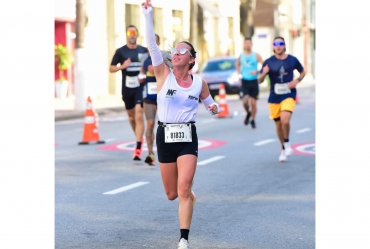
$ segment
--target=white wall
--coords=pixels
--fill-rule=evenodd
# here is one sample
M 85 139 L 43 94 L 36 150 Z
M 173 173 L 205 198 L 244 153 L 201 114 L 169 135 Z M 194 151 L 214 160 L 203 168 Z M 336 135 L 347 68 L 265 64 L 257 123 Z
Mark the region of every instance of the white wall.
M 88 24 L 85 30 L 85 42 L 84 42 L 87 59 L 86 72 L 84 73 L 86 81 L 85 80 L 86 93 L 92 96 L 96 96 L 100 94 L 108 94 L 108 71 L 107 64 L 108 66 L 107 41 L 107 17 L 106 0 L 87 0 Z

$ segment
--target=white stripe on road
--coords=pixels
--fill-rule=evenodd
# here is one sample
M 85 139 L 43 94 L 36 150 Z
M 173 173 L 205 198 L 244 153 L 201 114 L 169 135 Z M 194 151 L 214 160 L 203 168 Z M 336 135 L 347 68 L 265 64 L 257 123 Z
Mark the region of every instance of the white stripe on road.
M 208 119 L 201 122 L 203 124 L 213 122 L 216 120 L 214 119 Z
M 210 158 L 197 163 L 197 165 L 203 165 L 219 160 L 225 158 L 225 156 L 217 156 Z
M 103 194 L 107 194 L 111 195 L 123 192 L 134 188 L 139 187 L 143 185 L 149 184 L 149 182 L 139 182 L 129 185 L 116 189 L 114 189 L 114 190 L 103 193 Z
M 265 144 L 270 143 L 275 141 L 275 139 L 265 139 L 267 140 L 263 140 L 259 142 L 254 143 L 255 146 L 260 146 Z
M 302 133 L 307 132 L 311 130 L 311 128 L 302 128 L 304 129 L 297 130 L 296 133 Z

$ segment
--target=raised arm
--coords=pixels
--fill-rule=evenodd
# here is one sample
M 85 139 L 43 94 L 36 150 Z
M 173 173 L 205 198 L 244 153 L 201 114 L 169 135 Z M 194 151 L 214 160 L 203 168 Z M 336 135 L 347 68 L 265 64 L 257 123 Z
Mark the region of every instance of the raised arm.
M 153 7 L 151 4 L 150 0 L 146 0 L 146 1 L 142 3 L 142 11 L 144 15 L 145 19 L 146 27 L 145 32 L 145 36 L 149 52 L 152 59 L 152 63 L 154 71 L 155 76 L 157 81 L 157 89 L 158 93 L 161 90 L 162 86 L 170 71 L 170 69 L 164 64 L 162 54 L 160 49 L 156 43 L 154 30 L 153 23 Z

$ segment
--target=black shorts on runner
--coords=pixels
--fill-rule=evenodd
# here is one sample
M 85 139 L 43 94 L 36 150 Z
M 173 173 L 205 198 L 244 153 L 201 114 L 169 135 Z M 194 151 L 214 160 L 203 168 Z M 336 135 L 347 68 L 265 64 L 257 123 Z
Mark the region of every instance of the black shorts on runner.
M 137 105 L 135 104 L 140 104 L 142 108 L 143 106 L 143 89 L 141 87 L 130 89 L 127 88 L 123 91 L 122 96 L 122 98 L 125 104 L 125 108 L 128 110 L 132 109 Z
M 157 107 L 157 99 L 145 98 L 144 97 L 144 101 L 143 99 L 144 103 L 149 104 L 156 105 Z
M 194 155 L 198 158 L 198 139 L 196 131 L 196 127 L 195 124 L 191 124 L 192 130 L 192 142 L 185 142 L 165 143 L 165 129 L 163 125 L 159 122 L 158 123 L 156 137 L 156 144 L 157 148 L 158 160 L 161 163 L 169 163 L 176 162 L 178 157 L 189 154 Z
M 259 89 L 259 85 L 257 79 L 255 80 L 246 80 L 242 79 L 242 88 L 243 96 L 248 95 L 253 98 L 258 99 Z

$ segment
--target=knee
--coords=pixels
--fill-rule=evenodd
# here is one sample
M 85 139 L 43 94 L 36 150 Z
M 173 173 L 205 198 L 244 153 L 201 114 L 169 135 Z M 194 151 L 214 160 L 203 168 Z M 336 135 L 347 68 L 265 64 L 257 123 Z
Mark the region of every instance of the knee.
M 289 118 L 287 117 L 283 117 L 285 116 L 281 117 L 281 124 L 284 126 L 289 124 Z
M 191 184 L 189 183 L 183 183 L 179 185 L 178 194 L 181 197 L 185 197 L 185 198 L 189 196 L 191 191 Z
M 166 193 L 168 200 L 172 201 L 176 199 L 178 197 L 177 193 L 172 191 L 170 191 L 166 192 Z
M 141 122 L 143 119 L 143 113 L 139 111 L 135 113 L 135 120 Z
M 155 129 L 154 128 L 154 121 L 155 120 L 151 119 L 147 121 L 147 128 L 151 130 Z
M 130 122 L 134 122 L 135 120 L 135 115 L 129 115 L 129 120 Z

